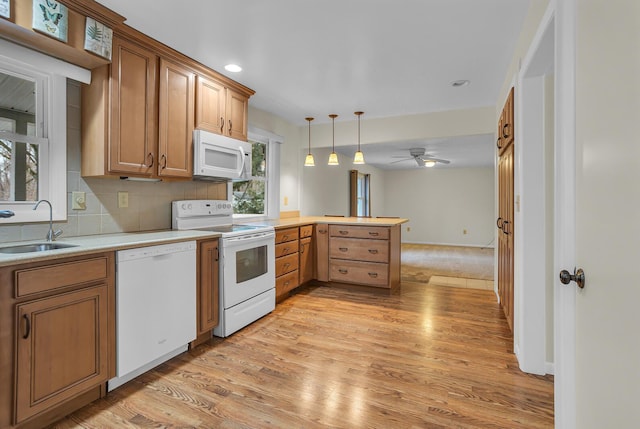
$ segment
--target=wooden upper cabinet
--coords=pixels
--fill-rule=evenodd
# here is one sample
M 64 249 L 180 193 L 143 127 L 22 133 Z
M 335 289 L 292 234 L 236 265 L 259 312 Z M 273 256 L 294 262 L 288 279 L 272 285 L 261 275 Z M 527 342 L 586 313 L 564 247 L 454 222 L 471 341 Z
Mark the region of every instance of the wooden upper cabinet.
M 244 141 L 248 139 L 247 131 L 248 97 L 230 88 L 225 87 L 223 84 L 215 80 L 199 75 L 197 79 L 196 110 L 196 128 L 227 136 Z
M 227 123 L 226 128 L 229 136 L 240 140 L 247 141 L 248 137 L 247 125 L 248 107 L 248 97 L 245 96 L 231 89 L 227 88 L 226 97 L 226 103 Z
M 111 68 L 111 114 L 108 170 L 112 172 L 133 173 L 140 175 L 153 175 L 154 165 L 157 161 L 157 83 L 157 57 L 146 48 L 113 36 L 113 58 Z
M 159 128 L 158 151 L 158 163 L 157 172 L 158 176 L 180 177 L 191 178 L 193 170 L 193 139 L 195 100 L 195 73 L 186 67 L 160 58 L 159 105 Z
M 196 106 L 196 128 L 205 130 L 219 134 L 224 134 L 224 120 L 226 106 L 225 103 L 225 92 L 226 88 L 218 82 L 199 75 L 197 77 Z
M 497 137 L 497 147 L 499 154 L 503 153 L 507 146 L 513 142 L 515 129 L 514 124 L 515 117 L 514 116 L 514 88 L 511 89 L 506 100 L 500 117 L 498 122 Z

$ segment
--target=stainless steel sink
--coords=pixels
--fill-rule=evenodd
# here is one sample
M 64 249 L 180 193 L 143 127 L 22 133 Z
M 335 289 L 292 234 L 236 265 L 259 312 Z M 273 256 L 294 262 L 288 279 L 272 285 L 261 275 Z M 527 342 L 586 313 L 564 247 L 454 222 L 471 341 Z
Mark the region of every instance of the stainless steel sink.
M 39 252 L 60 249 L 74 247 L 77 245 L 63 243 L 53 242 L 48 242 L 46 243 L 42 243 L 19 245 L 12 246 L 6 247 L 0 247 L 0 253 L 11 254 L 26 253 Z

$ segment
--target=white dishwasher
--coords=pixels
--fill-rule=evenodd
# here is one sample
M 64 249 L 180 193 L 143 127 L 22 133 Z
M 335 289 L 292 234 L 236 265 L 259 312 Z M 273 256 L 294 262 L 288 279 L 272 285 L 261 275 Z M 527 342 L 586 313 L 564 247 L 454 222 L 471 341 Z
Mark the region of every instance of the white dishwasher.
M 108 390 L 110 391 L 167 360 L 187 350 L 188 343 L 196 338 L 196 241 L 190 241 L 118 251 L 116 259 L 116 339 L 117 352 L 116 377 L 108 381 Z

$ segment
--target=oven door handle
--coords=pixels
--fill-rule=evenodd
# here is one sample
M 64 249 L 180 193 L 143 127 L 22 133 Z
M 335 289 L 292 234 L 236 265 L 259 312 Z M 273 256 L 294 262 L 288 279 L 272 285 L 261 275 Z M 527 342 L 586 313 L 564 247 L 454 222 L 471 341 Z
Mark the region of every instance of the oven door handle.
M 267 239 L 271 237 L 275 237 L 275 233 L 271 232 L 267 232 L 265 233 L 261 232 L 261 233 L 243 235 L 232 237 L 223 237 L 224 242 L 230 243 L 235 242 L 243 242 L 249 240 L 256 240 Z

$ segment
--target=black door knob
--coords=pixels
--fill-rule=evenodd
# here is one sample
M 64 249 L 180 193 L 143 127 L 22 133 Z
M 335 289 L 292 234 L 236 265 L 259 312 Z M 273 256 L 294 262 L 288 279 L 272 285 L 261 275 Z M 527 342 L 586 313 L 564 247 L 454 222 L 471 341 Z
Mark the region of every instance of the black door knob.
M 575 269 L 574 267 L 574 274 L 572 274 L 566 270 L 562 270 L 559 275 L 561 283 L 565 284 L 569 284 L 571 281 L 575 281 L 576 283 L 581 289 L 585 287 L 585 274 L 583 268 Z

